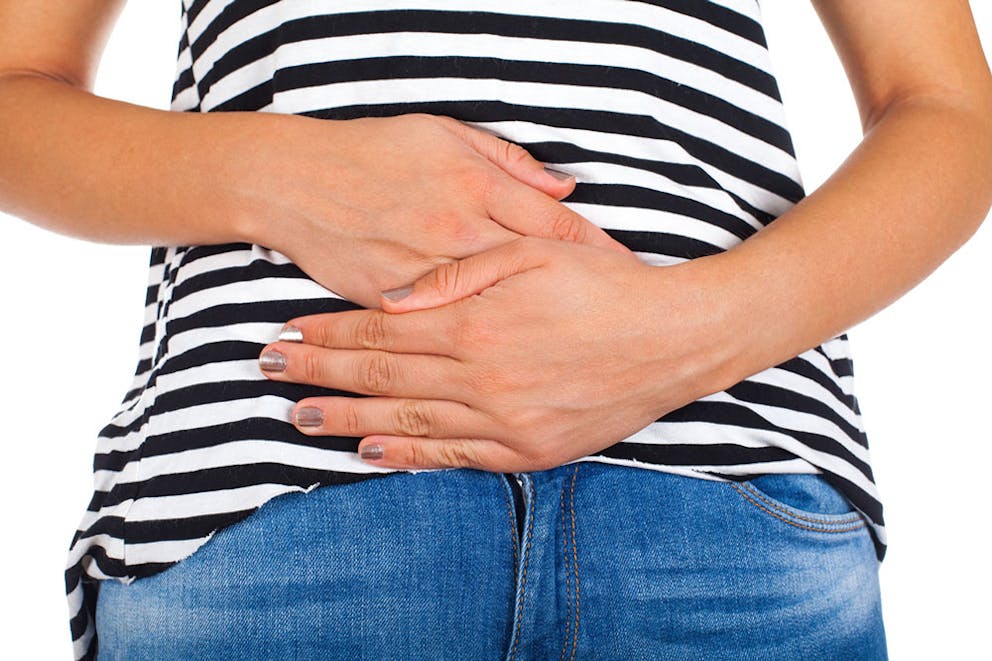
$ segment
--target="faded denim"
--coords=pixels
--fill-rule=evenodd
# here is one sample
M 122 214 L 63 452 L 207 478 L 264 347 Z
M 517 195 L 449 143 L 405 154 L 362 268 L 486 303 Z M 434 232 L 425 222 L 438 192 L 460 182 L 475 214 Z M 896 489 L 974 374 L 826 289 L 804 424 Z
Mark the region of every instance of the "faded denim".
M 543 471 L 513 475 L 462 469 L 398 474 L 277 497 L 248 518 L 222 530 L 193 555 L 161 573 L 126 584 L 103 582 L 98 600 L 97 621 L 101 660 L 336 659 L 546 660 L 551 659 L 886 659 L 878 580 L 878 562 L 864 519 L 822 477 L 811 475 L 766 476 L 744 483 L 721 482 L 598 462 L 582 461 Z

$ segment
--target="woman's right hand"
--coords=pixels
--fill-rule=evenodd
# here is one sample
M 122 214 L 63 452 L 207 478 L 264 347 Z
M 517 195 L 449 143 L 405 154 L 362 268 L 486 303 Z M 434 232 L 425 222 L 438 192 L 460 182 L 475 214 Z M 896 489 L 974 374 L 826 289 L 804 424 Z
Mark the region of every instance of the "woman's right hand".
M 527 235 L 586 242 L 634 254 L 559 201 L 571 193 L 575 183 L 555 180 L 522 148 L 450 117 L 421 114 L 328 121 L 300 115 L 256 112 L 170 112 L 99 97 L 90 92 L 105 38 L 124 3 L 93 0 L 48 5 L 0 0 L 4 34 L 0 49 L 0 208 L 50 230 L 99 242 L 156 245 L 203 245 L 249 242 L 282 252 L 321 285 L 364 307 L 378 307 L 380 291 L 405 286 L 439 266 Z
M 349 120 L 321 120 L 295 115 L 271 115 L 279 130 L 270 134 L 253 136 L 254 143 L 238 168 L 249 168 L 238 176 L 241 220 L 253 242 L 282 252 L 319 284 L 364 307 L 378 307 L 379 292 L 407 285 L 442 264 L 494 247 L 524 235 L 578 241 L 621 251 L 635 258 L 627 248 L 607 235 L 603 230 L 559 202 L 574 190 L 574 178 L 562 180 L 549 173 L 523 148 L 449 117 L 416 113 L 391 117 L 367 117 Z

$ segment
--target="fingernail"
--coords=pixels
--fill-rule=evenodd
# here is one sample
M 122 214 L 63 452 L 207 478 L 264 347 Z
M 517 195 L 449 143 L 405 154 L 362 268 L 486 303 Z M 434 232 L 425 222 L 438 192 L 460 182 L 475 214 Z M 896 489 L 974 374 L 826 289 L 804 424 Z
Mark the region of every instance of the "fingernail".
M 359 455 L 363 460 L 373 460 L 382 459 L 384 454 L 383 446 L 376 444 L 369 444 L 371 445 L 366 445 L 360 448 Z
M 404 298 L 412 292 L 413 288 L 412 286 L 407 286 L 405 287 L 383 291 L 380 293 L 387 299 L 395 302 Z
M 285 371 L 287 364 L 285 356 L 279 352 L 274 350 L 270 350 L 262 354 L 259 359 L 259 365 L 262 370 L 270 372 L 281 372 Z
M 303 335 L 301 330 L 294 326 L 287 324 L 281 330 L 278 336 L 278 341 L 296 342 L 298 343 L 303 342 Z
M 560 181 L 566 181 L 571 178 L 574 178 L 574 175 L 560 170 L 549 167 L 544 167 L 545 171 Z
M 298 409 L 295 415 L 295 422 L 297 426 L 304 427 L 321 427 L 324 421 L 324 414 L 321 409 L 314 407 L 303 407 Z

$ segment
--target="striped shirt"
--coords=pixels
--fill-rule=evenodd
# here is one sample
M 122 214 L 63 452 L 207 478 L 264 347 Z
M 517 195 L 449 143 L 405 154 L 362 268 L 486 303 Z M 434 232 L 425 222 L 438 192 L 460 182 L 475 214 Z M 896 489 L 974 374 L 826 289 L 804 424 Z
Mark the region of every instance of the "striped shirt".
M 447 115 L 524 146 L 537 160 L 577 175 L 578 185 L 564 204 L 598 225 L 652 266 L 666 266 L 733 248 L 805 197 L 756 0 L 182 0 L 182 31 L 171 110 L 178 112 L 259 111 L 338 119 L 420 113 Z M 276 495 L 396 473 L 357 458 L 357 437 L 306 437 L 290 423 L 290 409 L 305 396 L 349 393 L 269 380 L 258 370 L 258 354 L 294 316 L 359 308 L 313 281 L 282 254 L 258 244 L 152 247 L 144 320 L 135 377 L 116 414 L 99 433 L 94 463 L 95 492 L 72 543 L 65 572 L 76 658 L 93 658 L 96 646 L 93 616 L 99 579 L 130 581 L 162 571 L 199 548 L 216 530 L 237 522 Z M 668 414 L 617 444 L 577 461 L 601 461 L 716 480 L 744 480 L 765 473 L 821 473 L 843 491 L 869 523 L 880 559 L 885 553 L 885 532 L 853 381 L 848 337 L 843 335 Z

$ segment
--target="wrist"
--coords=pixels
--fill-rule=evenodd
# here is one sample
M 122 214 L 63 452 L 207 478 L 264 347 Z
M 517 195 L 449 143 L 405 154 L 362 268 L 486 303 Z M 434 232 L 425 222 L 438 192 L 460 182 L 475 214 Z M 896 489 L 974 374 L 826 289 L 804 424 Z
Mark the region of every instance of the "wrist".
M 693 349 L 687 367 L 692 373 L 692 382 L 698 385 L 697 392 L 692 393 L 694 399 L 724 390 L 766 367 L 763 341 L 771 334 L 753 316 L 743 279 L 729 251 L 692 259 L 672 266 L 654 268 L 655 286 L 662 289 L 660 297 L 654 300 L 675 301 L 675 306 L 663 306 L 657 313 L 678 318 L 680 337 L 674 339 Z M 671 323 L 660 320 L 654 327 L 671 329 Z M 672 338 L 663 338 L 658 341 L 671 348 Z M 672 349 L 660 348 L 663 353 Z
M 216 123 L 215 129 L 206 134 L 218 136 L 209 150 L 211 162 L 204 169 L 209 179 L 209 188 L 217 192 L 218 222 L 223 223 L 223 231 L 231 240 L 265 246 L 285 253 L 298 235 L 307 235 L 310 222 L 299 210 L 310 207 L 291 198 L 312 191 L 314 182 L 299 179 L 329 169 L 333 164 L 314 159 L 310 150 L 295 149 L 296 145 L 313 145 L 317 140 L 328 141 L 327 132 L 335 130 L 344 120 L 318 120 L 300 115 L 254 112 L 230 112 L 226 113 L 208 113 Z M 318 137 L 312 133 L 315 129 L 322 132 Z
M 281 123 L 274 114 L 239 112 L 204 113 L 201 117 L 207 127 L 197 132 L 201 135 L 211 136 L 211 142 L 202 149 L 206 162 L 197 167 L 203 173 L 203 186 L 213 194 L 206 198 L 205 212 L 206 220 L 217 225 L 215 230 L 223 242 L 242 242 L 270 246 L 273 215 L 265 194 L 270 178 L 268 169 L 275 163 L 269 153 L 273 133 L 280 130 Z M 263 140 L 252 136 L 267 136 Z
M 775 252 L 768 253 L 756 243 L 745 242 L 726 251 L 706 257 L 700 269 L 717 313 L 714 321 L 723 327 L 722 341 L 727 350 L 722 367 L 723 389 L 762 371 L 781 364 L 814 347 L 829 337 L 815 334 L 811 329 L 812 317 L 802 306 L 803 301 L 798 296 L 800 282 L 786 275 L 790 270 L 782 267 L 783 259 L 774 259 Z M 798 278 L 801 271 L 792 271 Z

